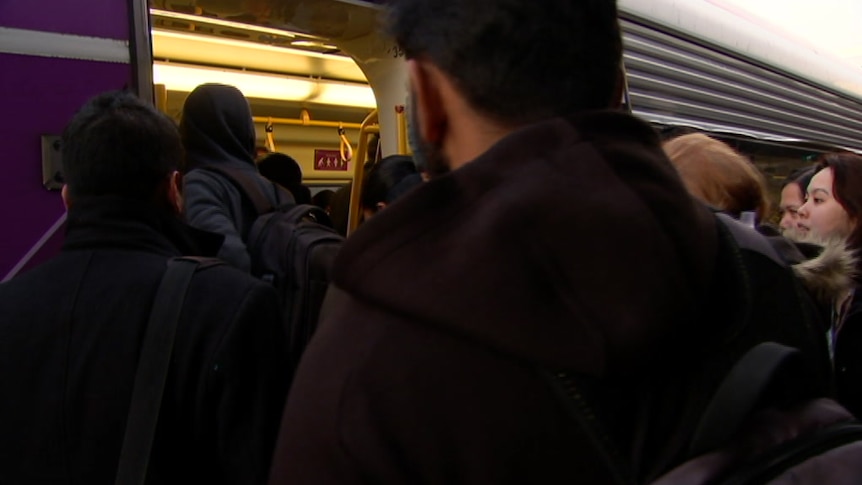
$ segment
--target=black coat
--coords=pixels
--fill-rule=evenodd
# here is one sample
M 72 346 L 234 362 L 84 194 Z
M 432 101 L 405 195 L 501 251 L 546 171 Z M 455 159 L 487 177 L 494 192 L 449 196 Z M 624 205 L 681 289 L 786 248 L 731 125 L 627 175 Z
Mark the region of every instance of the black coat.
M 862 289 L 857 285 L 853 299 L 850 304 L 842 326 L 835 340 L 834 358 L 836 387 L 838 401 L 854 414 L 857 418 L 862 417 Z
M 0 461 L 0 483 L 113 484 L 129 406 L 138 356 L 152 300 L 169 257 L 186 254 L 209 255 L 219 248 L 220 237 L 198 245 L 189 227 L 139 204 L 113 199 L 79 201 L 70 212 L 67 237 L 62 253 L 48 262 L 0 286 Z M 180 321 L 151 461 L 150 483 L 224 483 L 251 484 L 264 483 L 287 384 L 284 345 L 276 295 L 272 288 L 224 264 L 198 272 L 192 281 Z

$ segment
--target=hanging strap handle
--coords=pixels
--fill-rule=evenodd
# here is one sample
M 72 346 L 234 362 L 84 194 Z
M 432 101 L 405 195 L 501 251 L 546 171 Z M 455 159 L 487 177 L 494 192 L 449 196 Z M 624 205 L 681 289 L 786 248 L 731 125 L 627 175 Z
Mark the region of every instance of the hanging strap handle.
M 351 145 L 346 135 L 346 131 L 340 123 L 338 129 L 338 133 L 340 142 L 340 146 L 339 150 L 340 156 L 343 161 L 348 162 L 352 160 L 353 156 L 353 150 Z
M 265 144 L 267 149 L 270 153 L 274 153 L 277 151 L 275 146 L 274 139 L 274 127 L 272 121 L 270 117 L 265 125 Z
M 180 315 L 188 288 L 194 273 L 203 260 L 195 258 L 175 258 L 168 261 L 167 269 L 158 288 L 151 311 L 137 368 L 130 407 L 115 481 L 115 485 L 144 485 L 146 477 L 152 445 L 155 433 L 175 337 Z

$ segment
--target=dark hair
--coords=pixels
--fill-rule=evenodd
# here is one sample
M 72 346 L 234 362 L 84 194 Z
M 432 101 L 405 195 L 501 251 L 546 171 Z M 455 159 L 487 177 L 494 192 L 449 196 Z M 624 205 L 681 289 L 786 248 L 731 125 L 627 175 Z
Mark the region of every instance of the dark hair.
M 803 195 L 806 193 L 808 185 L 813 177 L 819 169 L 814 166 L 803 166 L 805 167 L 798 168 L 792 171 L 784 180 L 781 185 L 781 189 L 783 189 L 789 185 L 794 184 L 798 185 L 801 189 Z
M 364 183 L 360 199 L 362 207 L 369 209 L 376 210 L 378 203 L 383 202 L 388 204 L 411 188 L 420 184 L 422 180 L 411 157 L 402 155 L 393 155 L 384 158 L 372 167 Z
M 137 200 L 152 200 L 156 194 L 159 186 L 181 163 L 183 151 L 177 127 L 171 119 L 128 91 L 114 91 L 101 94 L 91 99 L 79 110 L 65 129 L 62 138 L 62 162 L 67 189 L 71 197 L 114 195 Z
M 835 153 L 828 153 L 820 156 L 816 167 L 817 171 L 829 168 L 833 170 L 833 195 L 850 217 L 855 220 L 856 226 L 848 239 L 849 247 L 856 250 L 862 249 L 862 213 L 862 156 L 849 152 L 839 152 Z M 857 266 L 862 266 L 861 260 Z
M 324 189 L 315 194 L 311 199 L 312 204 L 323 209 L 331 208 L 332 201 L 335 191 L 328 189 Z
M 296 202 L 301 204 L 310 203 L 311 199 L 310 190 L 302 184 L 302 172 L 299 163 L 287 154 L 274 152 L 263 155 L 257 162 L 258 169 L 261 174 L 268 179 L 280 185 L 290 191 Z
M 555 116 L 609 107 L 619 81 L 622 47 L 615 0 L 390 0 L 389 31 L 409 59 L 419 58 L 428 60 L 453 79 L 457 87 L 475 109 L 502 122 L 525 123 Z

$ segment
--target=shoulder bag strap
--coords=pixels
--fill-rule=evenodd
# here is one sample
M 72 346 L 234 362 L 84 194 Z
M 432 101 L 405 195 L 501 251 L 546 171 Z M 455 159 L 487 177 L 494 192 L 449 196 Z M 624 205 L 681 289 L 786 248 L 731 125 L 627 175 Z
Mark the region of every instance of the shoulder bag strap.
M 797 349 L 772 342 L 764 342 L 752 348 L 733 366 L 718 388 L 704 411 L 693 436 L 689 451 L 691 456 L 697 456 L 725 445 L 739 430 L 741 426 L 762 401 L 767 390 L 791 364 L 799 362 L 801 355 Z M 800 395 L 806 392 L 802 389 L 807 382 L 803 379 L 798 383 Z
M 169 260 L 167 269 L 158 288 L 149 319 L 137 368 L 125 433 L 115 483 L 117 485 L 144 485 L 155 432 L 177 327 L 184 300 L 194 272 L 203 262 L 197 258 L 175 258 Z
M 233 182 L 253 205 L 259 215 L 270 212 L 275 209 L 273 205 L 266 196 L 257 183 L 248 172 L 231 167 L 227 167 L 212 165 L 213 166 L 202 167 L 202 169 L 218 173 L 226 177 Z

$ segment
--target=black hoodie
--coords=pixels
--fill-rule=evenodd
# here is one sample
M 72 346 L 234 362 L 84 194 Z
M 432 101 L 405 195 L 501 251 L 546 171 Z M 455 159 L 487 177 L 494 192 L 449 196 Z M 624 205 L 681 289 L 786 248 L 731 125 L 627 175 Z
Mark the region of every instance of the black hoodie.
M 183 108 L 180 130 L 186 153 L 184 193 L 186 215 L 189 225 L 224 235 L 226 239 L 218 256 L 237 268 L 250 271 L 250 257 L 246 250 L 244 240 L 257 214 L 251 204 L 245 201 L 238 188 L 221 174 L 206 170 L 209 166 L 219 166 L 244 171 L 257 181 L 262 191 L 274 206 L 294 201 L 291 195 L 260 175 L 254 163 L 255 131 L 249 104 L 241 92 L 233 86 L 214 84 L 205 84 L 197 87 L 188 97 Z

